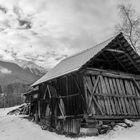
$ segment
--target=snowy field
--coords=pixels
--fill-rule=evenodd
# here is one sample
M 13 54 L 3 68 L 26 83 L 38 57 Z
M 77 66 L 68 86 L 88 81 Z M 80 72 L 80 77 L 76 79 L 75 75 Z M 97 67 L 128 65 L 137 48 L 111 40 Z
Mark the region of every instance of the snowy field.
M 36 124 L 23 118 L 21 117 L 23 116 L 7 115 L 6 116 L 7 112 L 17 107 L 11 107 L 13 108 L 1 109 L 0 110 L 0 140 L 72 140 L 72 138 L 70 138 L 60 135 L 55 134 L 57 133 L 50 132 L 43 130 Z M 116 126 L 112 131 L 105 135 L 95 136 L 89 137 L 75 138 L 75 140 L 140 140 L 140 120 L 139 122 L 135 122 L 133 127 L 129 128 L 123 128 L 119 126 Z

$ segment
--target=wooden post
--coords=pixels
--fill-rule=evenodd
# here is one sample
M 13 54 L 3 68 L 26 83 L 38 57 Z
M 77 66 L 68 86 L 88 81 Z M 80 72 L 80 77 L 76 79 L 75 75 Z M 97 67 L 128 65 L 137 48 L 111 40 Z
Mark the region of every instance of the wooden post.
M 40 101 L 38 101 L 38 114 L 39 120 L 41 117 L 41 112 L 40 105 Z

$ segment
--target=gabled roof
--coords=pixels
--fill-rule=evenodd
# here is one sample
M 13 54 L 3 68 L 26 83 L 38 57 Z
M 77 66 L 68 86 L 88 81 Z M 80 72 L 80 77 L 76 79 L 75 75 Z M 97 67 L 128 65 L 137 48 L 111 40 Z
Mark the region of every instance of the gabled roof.
M 83 51 L 79 53 L 69 57 L 63 60 L 48 72 L 42 77 L 33 84 L 31 85 L 34 86 L 40 84 L 47 81 L 64 75 L 78 70 L 90 60 L 96 56 L 100 51 L 108 46 L 108 45 L 121 36 L 122 38 L 122 33 L 120 33 L 120 34 L 105 41 L 93 47 Z M 134 51 L 132 48 L 131 49 Z

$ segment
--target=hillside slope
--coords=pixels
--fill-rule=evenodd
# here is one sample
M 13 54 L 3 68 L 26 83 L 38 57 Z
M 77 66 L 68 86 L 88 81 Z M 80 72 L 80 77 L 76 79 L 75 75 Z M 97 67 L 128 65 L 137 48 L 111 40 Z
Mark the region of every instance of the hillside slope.
M 26 84 L 30 84 L 34 82 L 35 81 L 41 77 L 38 75 L 36 75 L 30 71 L 26 69 L 21 68 L 21 67 L 14 63 L 10 62 L 8 62 L 0 61 L 0 85 L 7 85 L 13 83 L 17 83 L 17 82 Z
M 0 86 L 2 90 L 0 90 L 0 107 L 4 107 L 4 106 L 8 107 L 16 105 L 18 105 L 24 102 L 24 100 L 23 93 L 24 93 L 29 89 L 30 85 L 41 77 L 40 73 L 41 74 L 44 74 L 40 72 L 40 69 L 38 69 L 38 66 L 32 64 L 33 67 L 28 68 L 28 65 L 25 66 L 27 67 L 21 67 L 18 65 L 12 62 L 10 62 L 0 61 Z M 38 73 L 35 72 L 37 71 Z

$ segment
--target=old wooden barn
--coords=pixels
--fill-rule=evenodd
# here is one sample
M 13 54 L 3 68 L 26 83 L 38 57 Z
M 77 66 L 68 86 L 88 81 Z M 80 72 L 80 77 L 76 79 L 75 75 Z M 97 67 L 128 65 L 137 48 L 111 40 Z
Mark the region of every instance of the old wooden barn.
M 105 41 L 95 46 L 63 60 L 40 79 L 31 86 L 35 89 L 26 94 L 27 99 L 31 102 L 31 114 L 37 116 L 40 120 L 44 119 L 48 125 L 58 130 L 63 131 L 69 133 L 79 133 L 80 129 L 84 123 L 89 125 L 94 122 L 99 120 L 101 121 L 110 120 L 131 119 L 136 119 L 140 118 L 140 56 L 137 54 L 124 37 L 122 33 Z

